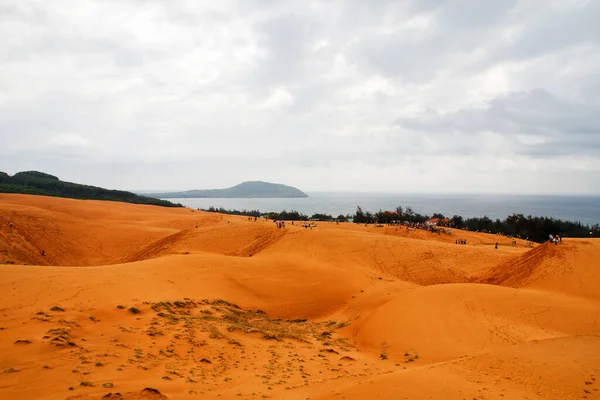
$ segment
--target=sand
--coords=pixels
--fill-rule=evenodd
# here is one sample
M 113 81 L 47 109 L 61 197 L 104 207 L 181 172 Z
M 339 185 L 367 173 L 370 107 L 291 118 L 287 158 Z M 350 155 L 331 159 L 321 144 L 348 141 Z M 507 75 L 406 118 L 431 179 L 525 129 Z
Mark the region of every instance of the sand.
M 294 224 L 279 230 L 272 222 L 184 209 L 20 195 L 0 195 L 0 399 L 159 399 L 226 398 L 263 399 L 380 399 L 600 399 L 600 241 L 595 239 L 565 239 L 561 245 L 546 244 L 529 247 L 524 240 L 511 247 L 511 239 L 493 235 L 455 230 L 451 236 L 386 227 L 323 223 L 310 230 Z M 456 238 L 466 238 L 468 245 L 455 245 Z

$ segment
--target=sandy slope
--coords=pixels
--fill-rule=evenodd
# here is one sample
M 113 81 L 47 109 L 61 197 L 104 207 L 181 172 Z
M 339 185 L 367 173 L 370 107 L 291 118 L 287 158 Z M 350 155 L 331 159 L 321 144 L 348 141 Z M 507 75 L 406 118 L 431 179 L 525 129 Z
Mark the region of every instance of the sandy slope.
M 384 227 L 321 223 L 312 231 L 293 224 L 278 230 L 272 222 L 181 209 L 17 195 L 0 195 L 0 328 L 0 398 L 100 398 L 112 392 L 111 398 L 274 398 L 486 398 L 599 398 L 597 381 L 600 352 L 600 307 L 599 272 L 600 241 L 567 239 L 559 246 L 547 244 L 530 249 L 522 240 L 513 248 L 508 238 L 455 230 L 452 236 Z M 469 245 L 455 245 L 456 238 L 467 238 Z
M 600 353 L 598 349 L 600 345 L 600 337 L 596 335 L 559 338 L 537 341 L 530 341 L 472 356 L 466 356 L 452 361 L 427 365 L 421 367 L 393 372 L 386 375 L 366 379 L 358 384 L 338 385 L 329 389 L 329 393 L 315 398 L 322 399 L 362 399 L 369 398 L 392 399 L 508 399 L 594 399 L 599 397 Z
M 521 290 L 488 285 L 466 284 L 451 284 L 415 288 L 396 295 L 394 299 L 379 307 L 367 317 L 359 320 L 349 328 L 354 330 L 360 345 L 385 353 L 393 360 L 402 359 L 405 353 L 418 354 L 421 360 L 428 362 L 443 361 L 528 341 L 597 333 L 600 329 L 600 321 L 590 316 L 600 316 L 600 303 L 587 300 L 537 291 Z
M 548 243 L 522 255 L 519 258 L 493 268 L 489 275 L 481 280 L 481 282 L 519 288 L 530 288 L 579 296 L 592 297 L 598 299 L 600 295 L 600 248 L 596 240 L 568 240 L 559 245 Z

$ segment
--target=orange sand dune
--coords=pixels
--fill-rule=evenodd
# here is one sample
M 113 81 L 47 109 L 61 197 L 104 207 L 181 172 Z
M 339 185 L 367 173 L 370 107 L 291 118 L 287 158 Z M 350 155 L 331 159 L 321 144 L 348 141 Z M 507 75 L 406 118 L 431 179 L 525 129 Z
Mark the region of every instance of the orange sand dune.
M 404 291 L 366 317 L 348 327 L 356 337 L 359 344 L 388 355 L 391 360 L 402 360 L 405 353 L 416 354 L 426 362 L 438 362 L 523 342 L 576 335 L 593 334 L 600 328 L 599 323 L 593 316 L 600 316 L 600 303 L 577 298 L 530 290 L 520 290 L 488 285 L 464 284 L 451 284 L 417 288 Z
M 0 398 L 96 399 L 101 398 L 145 399 L 158 398 L 349 398 L 520 398 L 547 399 L 598 398 L 597 378 L 600 352 L 600 295 L 598 277 L 599 241 L 565 239 L 563 244 L 528 247 L 523 240 L 511 247 L 511 239 L 480 233 L 453 230 L 453 236 L 385 227 L 322 223 L 310 230 L 289 222 L 282 230 L 270 222 L 183 209 L 19 195 L 0 195 L 0 318 Z M 455 245 L 456 238 L 466 238 L 469 245 Z
M 30 196 L 3 194 L 0 197 L 0 238 L 2 238 L 0 250 L 0 261 L 4 258 L 19 263 L 41 265 L 103 265 L 117 263 L 146 244 L 193 226 L 195 214 L 187 209 L 170 209 L 110 202 L 73 200 L 39 196 Z M 213 215 L 195 219 L 207 224 L 218 223 L 219 217 Z M 13 222 L 13 229 L 9 228 L 9 221 Z M 46 256 L 42 258 L 41 251 L 46 251 Z
M 600 355 L 600 335 L 590 335 L 544 340 L 540 341 L 536 340 L 473 356 L 468 355 L 455 360 L 396 371 L 382 376 L 367 378 L 359 384 L 341 385 L 333 385 L 328 388 L 328 393 L 314 398 L 319 399 L 364 399 L 368 398 L 387 399 L 494 399 L 594 399 L 599 397 Z
M 353 229 L 362 230 L 367 232 L 376 233 L 429 241 L 438 241 L 448 243 L 455 243 L 456 239 L 462 239 L 467 240 L 467 244 L 481 246 L 494 246 L 497 242 L 501 248 L 512 247 L 512 241 L 516 240 L 517 246 L 522 247 L 526 247 L 529 242 L 522 239 L 515 239 L 499 235 L 489 234 L 467 231 L 451 228 L 445 228 L 453 233 L 449 235 L 442 233 L 438 234 L 419 229 L 408 229 L 404 227 L 386 226 L 388 225 L 381 226 L 372 224 L 365 227 L 362 225 L 353 225 Z M 342 229 L 346 230 L 349 228 L 344 224 Z
M 485 278 L 482 282 L 520 288 L 532 288 L 581 296 L 588 296 L 598 298 L 600 294 L 600 248 L 597 244 L 597 240 L 579 239 L 567 239 L 560 245 L 556 245 L 549 242 L 521 256 L 517 259 L 498 266 L 491 271 L 490 276 Z

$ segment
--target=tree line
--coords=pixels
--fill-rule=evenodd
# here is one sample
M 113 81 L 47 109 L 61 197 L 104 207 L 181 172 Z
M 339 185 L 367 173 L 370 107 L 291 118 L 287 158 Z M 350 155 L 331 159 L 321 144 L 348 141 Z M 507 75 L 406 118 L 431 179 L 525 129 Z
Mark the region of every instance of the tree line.
M 197 208 L 202 211 L 230 215 L 236 215 L 254 217 L 258 217 L 262 216 L 259 210 L 234 210 L 236 209 L 230 210 L 220 207 L 218 208 L 211 206 L 207 209 L 203 209 Z
M 358 205 L 353 219 L 354 223 L 369 223 L 388 224 L 398 221 L 412 223 L 424 223 L 432 219 L 438 219 L 437 225 L 453 228 L 497 234 L 528 239 L 535 242 L 543 242 L 548 240 L 550 234 L 554 235 L 558 234 L 564 237 L 580 237 L 598 236 L 600 232 L 600 226 L 596 224 L 591 226 L 578 221 L 561 220 L 550 217 L 541 217 L 519 214 L 513 214 L 502 220 L 498 219 L 493 220 L 487 216 L 466 218 L 458 215 L 447 217 L 440 213 L 435 213 L 431 216 L 414 212 L 411 207 L 397 207 L 395 211 L 380 211 L 373 213 L 363 211 Z
M 219 207 L 210 206 L 209 208 L 203 209 L 197 209 L 199 210 L 230 215 L 235 215 L 257 217 L 261 217 L 273 220 L 300 221 L 335 221 L 346 222 L 353 217 L 350 215 L 345 216 L 341 215 L 334 217 L 330 214 L 316 213 L 311 216 L 306 215 L 294 210 L 288 211 L 284 210 L 280 212 L 270 212 L 262 213 L 258 210 L 246 210 L 226 209 Z
M 437 225 L 460 229 L 490 233 L 522 238 L 537 242 L 543 242 L 547 240 L 550 234 L 558 234 L 564 237 L 587 237 L 591 234 L 595 237 L 600 235 L 600 226 L 596 224 L 592 226 L 578 221 L 561 220 L 549 217 L 526 216 L 522 214 L 513 214 L 502 220 L 498 219 L 494 220 L 486 216 L 466 218 L 458 215 L 447 217 L 440 213 L 435 213 L 431 215 L 416 213 L 412 207 L 398 207 L 393 211 L 385 211 L 381 210 L 374 212 L 365 211 L 358 205 L 355 213 L 345 215 L 341 214 L 334 218 L 331 214 L 315 213 L 311 217 L 296 211 L 287 211 L 262 213 L 258 210 L 247 211 L 229 210 L 211 207 L 205 211 L 236 215 L 263 217 L 273 220 L 304 221 L 332 221 L 345 222 L 349 221 L 362 224 L 383 224 L 402 223 L 421 224 L 433 219 L 438 219 Z

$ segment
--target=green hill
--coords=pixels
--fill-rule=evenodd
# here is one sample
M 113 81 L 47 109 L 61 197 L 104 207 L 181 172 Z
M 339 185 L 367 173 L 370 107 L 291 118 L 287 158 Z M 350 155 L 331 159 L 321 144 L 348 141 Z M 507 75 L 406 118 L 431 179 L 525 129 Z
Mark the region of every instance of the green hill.
M 192 190 L 180 192 L 146 194 L 148 196 L 162 198 L 298 198 L 309 197 L 305 193 L 296 188 L 290 186 L 259 181 L 247 181 L 227 189 L 197 190 Z
M 131 192 L 116 190 L 111 190 L 93 186 L 61 181 L 55 176 L 36 171 L 27 171 L 17 173 L 11 177 L 8 173 L 0 172 L 0 193 L 13 193 L 61 197 L 77 199 L 100 200 L 115 201 L 139 204 L 157 205 L 167 207 L 183 207 L 179 204 L 175 204 L 168 201 L 145 196 L 140 196 Z

